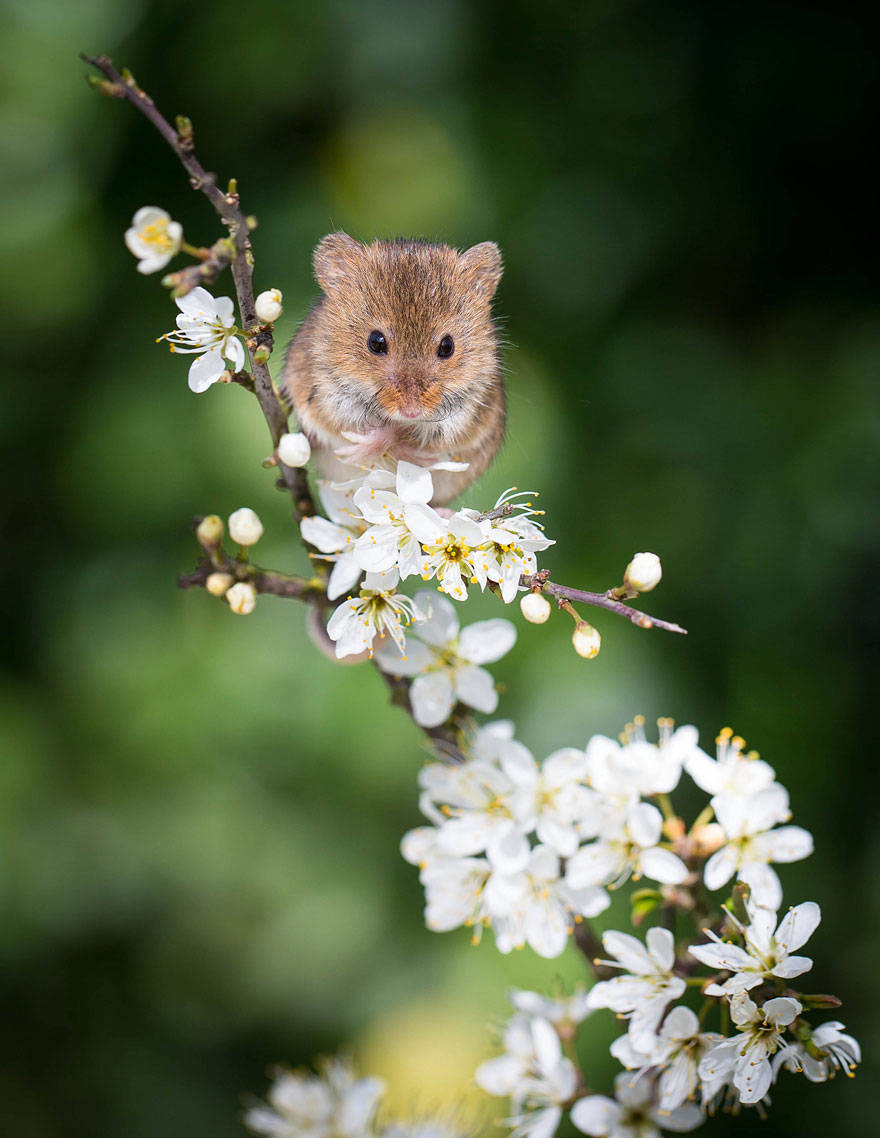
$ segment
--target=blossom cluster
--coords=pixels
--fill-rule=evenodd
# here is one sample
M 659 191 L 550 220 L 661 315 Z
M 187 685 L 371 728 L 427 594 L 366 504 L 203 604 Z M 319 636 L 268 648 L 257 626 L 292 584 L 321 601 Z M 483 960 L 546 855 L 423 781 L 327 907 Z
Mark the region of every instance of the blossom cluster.
M 398 655 L 383 653 L 382 667 L 397 674 L 413 675 L 404 628 L 413 623 L 429 622 L 433 611 L 397 592 L 400 583 L 412 577 L 435 582 L 440 592 L 460 602 L 467 599 L 469 586 L 494 586 L 507 604 L 519 594 L 521 576 L 537 572 L 536 554 L 553 544 L 535 520 L 537 512 L 515 492 L 503 494 L 489 515 L 508 509 L 502 520 L 470 508 L 441 512 L 430 505 L 434 492 L 431 470 L 463 469 L 460 463 L 438 463 L 429 469 L 400 460 L 393 471 L 375 467 L 351 482 L 323 484 L 320 492 L 327 517 L 308 517 L 300 523 L 302 538 L 333 565 L 326 594 L 333 601 L 360 585 L 358 593 L 338 605 L 326 629 L 340 658 L 371 650 L 376 636 L 387 636 L 399 650 Z M 442 614 L 435 621 L 450 623 Z
M 788 796 L 766 763 L 743 754 L 741 741 L 725 730 L 718 739 L 716 759 L 700 750 L 696 729 L 661 720 L 659 743 L 649 744 L 639 720 L 620 741 L 594 735 L 584 749 L 565 747 L 538 763 L 507 722 L 484 726 L 475 733 L 467 762 L 454 766 L 432 762 L 420 772 L 420 809 L 432 824 L 409 832 L 402 841 L 403 857 L 419 866 L 426 893 L 426 922 L 438 932 L 460 926 L 491 927 L 502 953 L 527 943 L 545 958 L 560 955 L 577 921 L 603 913 L 610 903 L 610 893 L 631 878 L 649 880 L 666 887 L 691 887 L 697 880 L 697 867 L 704 859 L 703 882 L 710 892 L 722 888 L 734 875 L 750 887 L 756 905 L 778 907 L 782 894 L 771 862 L 798 860 L 812 852 L 812 839 L 804 829 L 775 824 L 788 818 Z M 715 791 L 710 803 L 718 822 L 701 822 L 689 837 L 673 841 L 658 806 L 677 786 L 684 770 L 704 790 Z
M 811 836 L 799 827 L 776 825 L 788 820 L 788 798 L 772 769 L 727 729 L 720 734 L 714 759 L 700 749 L 695 729 L 662 721 L 659 744 L 647 743 L 641 723 L 632 725 L 619 743 L 595 736 L 583 751 L 558 752 L 538 768 L 507 725 L 490 725 L 477 733 L 473 757 L 444 776 L 434 764 L 423 771 L 421 808 L 434 824 L 405 836 L 403 856 L 421 862 L 429 927 L 453 927 L 468 920 L 491 924 L 502 952 L 515 944 L 508 927 L 525 921 L 525 940 L 545 956 L 561 953 L 566 938 L 558 933 L 548 953 L 547 915 L 538 919 L 534 899 L 519 891 L 515 915 L 494 900 L 517 891 L 496 885 L 497 876 L 510 877 L 511 862 L 551 847 L 565 869 L 540 892 L 543 906 L 553 899 L 576 921 L 575 890 L 598 889 L 606 895 L 633 875 L 659 882 L 648 910 L 660 916 L 693 912 L 700 897 L 738 879 L 741 914 L 721 904 L 717 919 L 685 941 L 660 924 L 647 929 L 645 938 L 610 929 L 601 938 L 606 957 L 594 961 L 604 978 L 569 1000 L 548 1001 L 534 993 L 511 993 L 516 1012 L 504 1033 L 504 1054 L 480 1066 L 475 1079 L 490 1094 L 510 1096 L 517 1138 L 552 1138 L 566 1108 L 575 1127 L 592 1136 L 655 1138 L 662 1130 L 691 1131 L 720 1105 L 761 1106 L 783 1069 L 819 1083 L 860 1063 L 860 1047 L 837 1020 L 813 1026 L 809 1010 L 837 1005 L 835 998 L 804 995 L 790 985 L 813 967 L 811 958 L 798 954 L 820 923 L 820 906 L 808 900 L 778 915 L 783 893 L 772 862 L 794 861 L 811 853 Z M 578 1025 L 597 1009 L 610 1009 L 627 1028 L 610 1049 L 625 1070 L 616 1078 L 613 1098 L 592 1092 L 572 1049 Z M 683 772 L 713 797 L 688 832 L 668 801 Z M 524 797 L 513 776 L 524 769 L 543 781 L 532 797 Z M 718 1024 L 733 1024 L 730 1036 L 709 1028 L 705 1021 L 714 1008 L 725 1010 Z M 644 797 L 657 798 L 665 807 L 666 821 L 647 812 Z M 522 842 L 532 828 L 539 844 L 524 856 Z M 689 995 L 703 1000 L 698 1012 L 688 1004 Z
M 377 1077 L 357 1078 L 349 1063 L 338 1058 L 329 1058 L 320 1063 L 318 1074 L 308 1070 L 282 1070 L 276 1076 L 267 1096 L 269 1101 L 249 1107 L 244 1116 L 245 1125 L 254 1133 L 272 1138 L 462 1138 L 459 1132 L 441 1120 L 424 1117 L 412 1121 L 382 1120 L 379 1115 L 386 1085 Z
M 685 1132 L 697 1129 L 720 1105 L 769 1105 L 768 1092 L 782 1070 L 802 1072 L 813 1082 L 824 1082 L 841 1069 L 850 1074 L 861 1059 L 859 1045 L 836 1020 L 812 1028 L 803 1017 L 803 1004 L 793 997 L 769 996 L 759 1004 L 742 991 L 729 998 L 728 1011 L 736 1033 L 729 1038 L 702 1027 L 702 1018 L 683 1002 L 664 1010 L 686 990 L 684 981 L 673 974 L 675 955 L 672 933 L 664 928 L 649 929 L 646 945 L 630 935 L 610 931 L 603 937 L 606 948 L 628 972 L 569 998 L 548 999 L 536 993 L 513 990 L 509 995 L 515 1011 L 503 1032 L 503 1054 L 480 1065 L 475 1074 L 476 1083 L 491 1095 L 510 1097 L 512 1113 L 507 1121 L 519 1138 L 552 1138 L 567 1109 L 575 1128 L 596 1138 L 659 1138 L 661 1131 Z M 627 1069 L 615 1077 L 613 1097 L 593 1092 L 574 1048 L 578 1026 L 597 1009 L 612 1006 L 625 1008 L 631 1029 L 612 1043 L 611 1052 Z M 653 1008 L 649 1016 L 635 1018 L 643 1000 Z

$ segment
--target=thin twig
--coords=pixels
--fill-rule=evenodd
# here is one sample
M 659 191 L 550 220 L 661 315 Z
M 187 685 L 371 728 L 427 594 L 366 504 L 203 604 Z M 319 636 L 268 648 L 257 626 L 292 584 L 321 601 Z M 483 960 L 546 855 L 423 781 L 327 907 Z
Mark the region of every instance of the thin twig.
M 131 73 L 120 74 L 106 55 L 92 58 L 82 53 L 81 58 L 106 76 L 105 81 L 95 80 L 95 86 L 106 95 L 128 101 L 148 119 L 175 153 L 189 176 L 191 186 L 205 194 L 227 227 L 235 251 L 230 263 L 254 382 L 255 393 L 269 428 L 274 447 L 288 428 L 288 416 L 275 391 L 266 361 L 273 346 L 272 333 L 257 319 L 252 279 L 254 263 L 249 233 L 257 222 L 242 212 L 236 185 L 232 181 L 226 193 L 218 187 L 215 175 L 205 170 L 195 154 L 192 125 L 186 118 L 179 118 L 176 130 L 157 109 L 151 97 L 139 87 Z M 314 514 L 315 510 L 306 475 L 302 469 L 288 467 L 279 463 L 285 483 L 291 494 L 297 519 Z
M 236 254 L 235 244 L 228 238 L 221 238 L 209 249 L 201 250 L 201 258 L 197 263 L 171 273 L 162 278 L 162 284 L 170 290 L 172 297 L 182 297 L 197 287 L 212 283 L 223 269 L 232 264 Z
M 542 570 L 533 575 L 523 575 L 519 583 L 526 588 L 535 588 L 552 596 L 601 608 L 623 617 L 639 627 L 645 629 L 655 628 L 687 636 L 687 630 L 675 623 L 659 619 L 624 604 L 615 598 L 610 591 L 605 593 L 596 593 L 558 584 L 550 580 L 549 570 Z
M 228 572 L 235 580 L 250 582 L 258 593 L 297 599 L 313 604 L 327 605 L 323 581 L 317 578 L 310 580 L 300 577 L 263 570 L 247 562 L 222 556 L 215 556 L 215 564 L 204 558 L 193 572 L 182 574 L 178 577 L 178 586 L 183 589 L 204 588 L 210 575 L 217 572 Z

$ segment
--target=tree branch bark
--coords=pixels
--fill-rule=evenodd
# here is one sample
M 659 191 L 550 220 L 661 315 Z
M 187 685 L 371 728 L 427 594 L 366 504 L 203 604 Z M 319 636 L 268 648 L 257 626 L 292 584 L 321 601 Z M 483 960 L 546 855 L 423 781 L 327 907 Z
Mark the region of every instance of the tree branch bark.
M 104 80 L 94 80 L 94 85 L 105 95 L 130 102 L 155 128 L 175 153 L 189 176 L 191 186 L 205 195 L 228 228 L 234 251 L 230 263 L 254 384 L 254 391 L 266 420 L 274 447 L 288 428 L 288 415 L 275 390 L 266 361 L 274 346 L 272 333 L 257 319 L 252 281 L 254 264 L 250 235 L 257 221 L 242 212 L 236 184 L 232 180 L 226 193 L 218 187 L 215 174 L 207 171 L 195 155 L 192 125 L 187 118 L 178 117 L 176 130 L 159 112 L 150 96 L 140 88 L 129 72 L 119 73 L 107 56 L 90 57 L 81 53 L 81 58 L 103 74 Z M 316 513 L 305 471 L 278 463 L 280 471 L 293 500 L 294 509 L 298 519 Z

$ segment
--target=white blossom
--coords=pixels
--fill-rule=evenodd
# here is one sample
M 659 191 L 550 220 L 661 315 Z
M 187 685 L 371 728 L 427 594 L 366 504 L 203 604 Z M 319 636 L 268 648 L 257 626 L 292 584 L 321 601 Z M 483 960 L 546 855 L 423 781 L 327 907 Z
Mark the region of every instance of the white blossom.
M 571 996 L 549 997 L 530 990 L 511 989 L 508 993 L 508 999 L 515 1010 L 529 1016 L 543 1018 L 562 1031 L 570 1029 L 584 1021 L 592 1012 L 588 1000 L 588 990 L 578 987 Z
M 230 514 L 228 521 L 229 535 L 233 541 L 243 546 L 249 546 L 255 544 L 260 538 L 264 532 L 262 524 L 257 514 L 251 508 L 243 507 Z
M 256 1133 L 276 1138 L 372 1138 L 375 1113 L 385 1088 L 383 1082 L 376 1078 L 356 1079 L 350 1067 L 340 1060 L 332 1059 L 323 1064 L 320 1076 L 307 1071 L 285 1071 L 278 1075 L 269 1091 L 268 1104 L 251 1107 L 245 1114 L 244 1120 L 247 1127 Z
M 507 1122 L 516 1138 L 552 1138 L 562 1118 L 564 1107 L 577 1090 L 578 1075 L 573 1063 L 563 1055 L 559 1036 L 547 1019 L 520 1015 L 513 1017 L 508 1026 L 504 1038 L 506 1053 L 481 1065 L 474 1076 L 477 1084 L 492 1095 L 510 1095 L 514 1114 Z
M 262 291 L 255 299 L 255 311 L 258 318 L 261 322 L 269 324 L 273 323 L 281 317 L 283 311 L 282 304 L 283 299 L 281 291 L 276 289 Z
M 684 862 L 671 851 L 659 845 L 662 828 L 662 816 L 657 808 L 647 802 L 630 804 L 616 828 L 608 827 L 600 839 L 577 850 L 567 863 L 566 880 L 572 887 L 579 888 L 589 885 L 604 885 L 618 887 L 632 875 L 636 879 L 644 876 L 666 884 L 678 884 L 684 881 L 689 872 Z
M 810 1032 L 806 1039 L 801 1039 L 778 1052 L 773 1061 L 774 1079 L 781 1066 L 790 1071 L 803 1073 L 810 1082 L 823 1082 L 835 1076 L 838 1070 L 843 1070 L 845 1074 L 852 1075 L 861 1060 L 861 1050 L 857 1041 L 851 1036 L 843 1033 L 844 1025 L 838 1021 L 828 1021 Z
M 243 367 L 245 359 L 244 349 L 235 326 L 233 301 L 227 297 L 214 298 L 204 287 L 196 287 L 184 296 L 174 299 L 180 311 L 176 319 L 177 329 L 159 338 L 169 342 L 171 351 L 180 354 L 197 354 L 198 358 L 190 365 L 188 383 L 191 390 L 200 394 L 217 381 L 227 369 L 226 360 L 236 372 Z
M 336 608 L 327 625 L 328 636 L 336 643 L 335 655 L 339 658 L 371 650 L 376 636 L 390 636 L 402 649 L 404 642 L 403 627 L 422 617 L 421 613 L 409 597 L 380 589 L 367 587 L 360 590 L 358 597 L 347 600 Z M 366 584 L 371 584 L 368 577 Z
M 537 570 L 536 553 L 544 551 L 556 542 L 545 536 L 541 525 L 532 520 L 538 513 L 529 502 L 518 501 L 534 492 L 517 492 L 515 487 L 503 492 L 492 510 L 507 506 L 513 507 L 517 512 L 485 528 L 481 549 L 488 579 L 497 583 L 504 603 L 510 603 L 520 591 L 520 576 L 534 574 Z M 531 601 L 531 611 L 536 611 L 540 605 Z
M 782 1031 L 795 1020 L 802 1010 L 800 1002 L 793 998 L 779 997 L 768 1000 L 759 1008 L 745 992 L 730 997 L 730 1015 L 740 1034 L 716 1044 L 704 1057 L 699 1066 L 699 1076 L 706 1081 L 731 1080 L 743 1104 L 753 1104 L 764 1098 L 772 1082 L 772 1069 L 770 1059 L 784 1044 Z
M 498 762 L 475 759 L 458 765 L 432 763 L 423 768 L 419 778 L 421 788 L 420 805 L 422 812 L 436 824 L 436 852 L 442 855 L 465 857 L 485 852 L 494 868 L 510 873 L 518 872 L 527 866 L 530 850 L 526 833 L 514 817 L 512 803 L 514 785 Z M 509 740 L 505 749 L 516 749 L 523 745 Z
M 125 234 L 125 242 L 130 252 L 139 259 L 137 268 L 140 273 L 145 274 L 153 273 L 164 267 L 180 250 L 183 235 L 182 226 L 177 222 L 172 220 L 166 210 L 153 206 L 145 206 L 138 210 L 133 217 L 132 224 Z
M 489 862 L 484 858 L 463 858 L 438 855 L 425 840 L 420 846 L 413 840 L 412 833 L 405 838 L 401 848 L 408 861 L 417 853 L 428 859 L 421 864 L 420 880 L 426 890 L 425 924 L 433 932 L 446 932 L 463 925 L 475 929 L 473 940 L 478 943 L 481 926 L 490 920 L 483 892 L 492 871 Z
M 705 1120 L 702 1111 L 694 1104 L 686 1104 L 668 1112 L 655 1101 L 653 1083 L 647 1078 L 635 1079 L 623 1072 L 615 1078 L 615 1099 L 595 1094 L 579 1099 L 571 1108 L 571 1121 L 581 1131 L 596 1138 L 660 1138 L 661 1130 L 685 1132 L 695 1129 Z
M 485 537 L 485 530 L 465 512 L 461 511 L 448 518 L 442 517 L 427 504 L 410 510 L 408 521 L 412 532 L 420 542 L 425 555 L 422 567 L 422 576 L 425 581 L 436 577 L 440 588 L 455 600 L 462 601 L 467 598 L 467 582 L 476 583 L 484 589 L 488 578 L 489 567 L 481 547 Z
M 429 470 L 401 460 L 393 476 L 383 471 L 372 472 L 354 492 L 353 499 L 368 525 L 356 544 L 355 553 L 361 568 L 368 571 L 380 572 L 396 568 L 402 579 L 424 573 L 424 555 L 419 540 L 411 528 L 413 522 L 420 523 L 422 510 L 434 511 L 427 505 L 433 495 L 433 480 Z M 394 491 L 386 488 L 393 477 Z
M 749 900 L 746 905 L 750 923 L 741 929 L 745 947 L 723 942 L 712 930 L 705 930 L 712 943 L 691 946 L 689 953 L 712 970 L 729 970 L 733 975 L 721 984 L 712 984 L 705 989 L 706 995 L 727 996 L 752 989 L 771 976 L 786 979 L 793 978 L 811 970 L 811 958 L 791 954 L 807 942 L 821 920 L 819 905 L 807 901 L 789 910 L 777 927 L 776 911 L 761 908 Z
M 662 718 L 657 721 L 659 736 L 657 744 L 649 742 L 645 734 L 643 717 L 639 716 L 625 729 L 621 742 L 599 735 L 591 737 L 586 749 L 589 766 L 589 783 L 607 797 L 624 807 L 639 797 L 672 792 L 678 784 L 683 766 L 697 748 L 698 734 L 694 726 L 684 725 L 676 729 L 672 719 Z
M 280 437 L 277 452 L 280 461 L 288 467 L 299 468 L 306 466 L 311 456 L 311 447 L 307 436 L 302 432 L 287 432 Z
M 528 749 L 520 745 L 517 751 L 510 750 L 501 757 L 502 767 L 515 786 L 512 802 L 513 815 L 526 830 L 535 830 L 538 841 L 551 847 L 562 857 L 571 858 L 579 844 L 578 823 L 592 805 L 592 794 L 583 783 L 586 776 L 587 764 L 585 753 L 575 748 L 563 748 L 552 753 L 539 765 Z
M 319 487 L 322 503 L 328 517 L 314 516 L 303 518 L 300 523 L 300 530 L 303 540 L 321 552 L 333 565 L 327 584 L 327 598 L 333 601 L 353 589 L 360 579 L 363 571 L 354 550 L 355 542 L 367 527 L 367 523 L 353 506 L 350 495 L 321 480 Z
M 540 955 L 548 959 L 557 957 L 563 952 L 577 917 L 594 917 L 607 908 L 611 902 L 604 890 L 589 886 L 579 890 L 571 889 L 561 878 L 561 866 L 559 856 L 547 846 L 537 845 L 532 849 L 527 866 L 516 874 L 493 873 L 486 883 L 485 904 L 499 951 L 506 953 L 527 944 Z
M 652 1069 L 656 1080 L 656 1095 L 658 1108 L 662 1111 L 674 1111 L 688 1100 L 694 1099 L 701 1086 L 698 1070 L 702 1057 L 723 1038 L 718 1032 L 700 1032 L 698 1017 L 688 1007 L 676 1006 L 666 1015 L 658 1034 L 650 1040 L 643 1037 L 642 1042 L 651 1044 L 650 1048 L 637 1049 L 628 1034 L 619 1037 L 611 1046 L 611 1053 L 627 1068 L 638 1071 L 640 1078 Z
M 386 641 L 376 647 L 376 658 L 383 671 L 414 678 L 408 692 L 415 720 L 420 726 L 431 727 L 444 723 L 458 701 L 483 713 L 491 713 L 497 708 L 498 696 L 491 674 L 480 665 L 498 660 L 510 650 L 516 639 L 516 626 L 502 618 L 477 622 L 461 630 L 455 608 L 446 598 L 425 590 L 415 594 L 415 604 L 426 617 L 407 638 L 405 646 Z
M 662 576 L 662 569 L 659 557 L 655 554 L 648 552 L 642 552 L 634 555 L 627 567 L 624 574 L 624 586 L 629 590 L 640 593 L 651 591 L 659 584 Z
M 735 736 L 730 728 L 724 728 L 716 740 L 716 759 L 713 759 L 698 747 L 692 748 L 685 761 L 685 769 L 696 784 L 711 795 L 738 796 L 751 796 L 771 785 L 775 777 L 775 772 L 771 766 L 759 758 L 756 752 L 744 753 L 745 741 L 742 737 Z
M 648 929 L 645 946 L 632 935 L 607 930 L 602 939 L 604 948 L 613 959 L 600 962 L 611 967 L 624 969 L 626 974 L 596 984 L 589 992 L 590 1006 L 594 1008 L 607 1007 L 630 1021 L 629 1034 L 635 1046 L 650 1048 L 667 1004 L 682 995 L 686 987 L 685 981 L 671 972 L 675 962 L 674 937 L 668 929 L 656 927 Z
M 796 826 L 784 826 L 774 829 L 775 823 L 789 819 L 788 794 L 780 784 L 773 784 L 748 797 L 724 794 L 711 799 L 717 819 L 724 831 L 727 841 L 707 862 L 704 871 L 704 881 L 710 892 L 719 889 L 735 874 L 750 887 L 752 899 L 756 905 L 775 910 L 781 906 L 782 894 L 780 882 L 770 863 L 794 862 L 808 856 L 813 850 L 812 836 L 805 830 Z

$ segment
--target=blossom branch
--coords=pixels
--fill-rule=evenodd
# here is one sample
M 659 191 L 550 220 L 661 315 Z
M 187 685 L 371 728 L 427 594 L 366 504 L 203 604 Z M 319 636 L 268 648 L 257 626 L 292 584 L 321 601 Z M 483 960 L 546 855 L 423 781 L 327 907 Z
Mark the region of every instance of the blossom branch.
M 222 238 L 208 249 L 200 250 L 198 263 L 166 275 L 162 280 L 163 285 L 170 289 L 173 297 L 183 296 L 197 287 L 212 283 L 223 269 L 233 263 L 236 253 L 235 244 L 228 238 Z
M 153 125 L 175 153 L 189 176 L 191 186 L 205 194 L 229 230 L 228 242 L 232 245 L 230 263 L 249 357 L 255 392 L 275 446 L 288 428 L 288 415 L 275 390 L 267 364 L 274 345 L 272 333 L 257 317 L 253 287 L 254 261 L 250 238 L 257 221 L 242 212 L 235 180 L 231 181 L 226 192 L 219 188 L 215 174 L 207 172 L 195 155 L 192 123 L 181 115 L 175 129 L 158 110 L 152 99 L 136 82 L 130 72 L 117 72 L 108 56 L 90 57 L 82 53 L 81 58 L 106 76 L 103 80 L 92 77 L 93 85 L 105 95 L 130 102 Z M 315 510 L 306 474 L 302 469 L 279 464 L 284 482 L 291 494 L 297 519 L 314 514 Z M 220 261 L 226 254 L 218 251 L 208 272 L 220 271 Z M 187 278 L 173 284 L 177 292 L 186 284 L 193 288 L 199 281 Z M 200 273 L 203 265 L 193 267 Z
M 312 604 L 323 606 L 327 604 L 323 581 L 317 578 L 310 579 L 263 570 L 245 561 L 223 557 L 214 563 L 208 558 L 202 559 L 194 571 L 178 575 L 178 586 L 183 589 L 206 588 L 209 577 L 214 573 L 223 572 L 229 573 L 236 581 L 249 582 L 258 593 L 297 599 Z
M 563 600 L 572 601 L 601 608 L 623 617 L 642 629 L 655 628 L 687 636 L 687 630 L 675 623 L 656 618 L 622 603 L 613 594 L 613 590 L 603 593 L 591 592 L 559 584 L 550 580 L 549 570 L 542 570 L 535 574 L 522 576 L 519 582 L 522 586 L 542 592 Z

